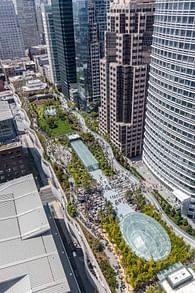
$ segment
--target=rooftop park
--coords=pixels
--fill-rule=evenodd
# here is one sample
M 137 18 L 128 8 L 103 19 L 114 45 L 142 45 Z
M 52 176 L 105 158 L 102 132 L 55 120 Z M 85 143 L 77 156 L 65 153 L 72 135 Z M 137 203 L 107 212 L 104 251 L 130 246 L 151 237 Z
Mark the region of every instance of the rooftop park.
M 73 150 L 72 154 L 72 158 L 71 161 L 68 166 L 68 170 L 69 172 L 72 176 L 74 180 L 76 187 L 84 187 L 84 188 L 92 186 L 93 182 L 93 180 L 91 176 L 89 174 L 87 170 L 82 163 L 75 152 Z
M 99 132 L 98 117 L 98 113 L 94 112 L 89 113 L 85 112 L 82 111 L 81 113 L 83 117 L 85 120 L 86 126 L 93 131 L 97 133 Z
M 177 210 L 168 203 L 161 195 L 156 189 L 155 191 L 154 189 L 153 194 L 158 201 L 164 211 L 173 222 L 190 235 L 194 237 L 195 237 L 195 231 L 185 218 L 182 216 L 180 210 Z
M 171 242 L 171 251 L 168 257 L 157 262 L 151 259 L 152 260 L 147 261 L 137 256 L 126 243 L 121 233 L 119 221 L 112 207 L 111 203 L 100 213 L 101 221 L 103 230 L 105 231 L 109 239 L 114 246 L 118 255 L 119 255 L 121 259 L 121 263 L 126 273 L 126 280 L 133 288 L 138 289 L 143 288 L 143 286 L 149 285 L 156 280 L 156 274 L 162 269 L 176 262 L 186 263 L 194 258 L 195 253 L 180 237 L 176 236 L 172 229 L 162 220 L 160 215 L 153 206 L 147 203 L 145 199 L 140 190 L 136 190 L 133 194 L 130 191 L 129 196 L 129 200 L 134 203 L 137 207 L 139 211 L 153 218 L 159 222 L 164 228 L 168 234 Z
M 79 130 L 79 124 L 72 113 L 66 112 L 61 108 L 58 100 L 51 99 L 49 100 L 43 100 L 36 102 L 31 103 L 32 107 L 31 107 L 34 112 L 36 115 L 39 128 L 52 138 L 58 138 L 64 136 L 74 130 Z
M 117 285 L 116 278 L 116 274 L 114 270 L 111 266 L 108 258 L 104 251 L 104 248 L 102 244 L 99 239 L 94 237 L 88 230 L 84 228 L 84 226 L 80 224 L 80 225 L 87 240 L 95 256 L 103 274 L 110 288 L 112 293 L 115 293 L 116 291 L 116 283 Z
M 92 134 L 88 133 L 81 133 L 80 135 L 82 139 L 87 145 L 89 149 L 99 163 L 100 167 L 106 176 L 110 176 L 115 175 L 115 171 L 113 169 L 109 164 L 102 150 L 102 148 L 94 138 Z

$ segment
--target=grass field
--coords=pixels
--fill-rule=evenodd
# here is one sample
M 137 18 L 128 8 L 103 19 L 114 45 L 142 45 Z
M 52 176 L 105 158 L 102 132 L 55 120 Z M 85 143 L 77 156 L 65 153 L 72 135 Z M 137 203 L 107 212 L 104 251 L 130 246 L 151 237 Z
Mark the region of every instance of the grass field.
M 54 101 L 53 105 L 56 107 L 57 111 L 57 115 L 51 118 L 55 121 L 55 127 L 50 127 L 48 122 L 50 118 L 45 114 L 45 109 L 48 105 L 48 102 L 43 103 L 42 101 L 42 103 L 38 103 L 34 104 L 38 118 L 38 122 L 39 126 L 41 129 L 49 134 L 49 136 L 54 137 L 52 138 L 59 137 L 65 135 L 70 132 L 72 131 L 69 121 L 65 118 L 65 114 L 63 118 L 59 114 L 58 103 L 57 105 Z

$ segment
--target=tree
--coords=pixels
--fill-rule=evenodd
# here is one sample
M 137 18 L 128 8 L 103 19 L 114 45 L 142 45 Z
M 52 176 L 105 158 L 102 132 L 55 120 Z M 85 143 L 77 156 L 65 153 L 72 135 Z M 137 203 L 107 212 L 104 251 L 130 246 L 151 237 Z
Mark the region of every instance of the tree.
M 51 128 L 52 129 L 57 127 L 56 120 L 54 117 L 49 117 L 47 120 L 47 121 L 49 128 Z
M 76 209 L 73 202 L 69 201 L 68 200 L 67 210 L 70 216 L 72 217 L 76 217 L 77 213 Z

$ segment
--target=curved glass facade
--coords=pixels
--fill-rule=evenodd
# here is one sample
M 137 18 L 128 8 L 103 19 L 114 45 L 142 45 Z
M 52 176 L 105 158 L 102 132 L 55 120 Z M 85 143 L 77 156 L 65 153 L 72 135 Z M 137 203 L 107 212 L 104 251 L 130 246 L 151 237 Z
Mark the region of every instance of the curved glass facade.
M 178 189 L 192 197 L 192 204 L 189 209 L 189 215 L 195 213 L 195 1 L 183 0 L 185 1 L 171 0 L 156 0 L 155 18 L 152 49 L 152 54 L 148 94 L 146 118 L 143 159 L 146 164 L 155 175 L 173 189 Z

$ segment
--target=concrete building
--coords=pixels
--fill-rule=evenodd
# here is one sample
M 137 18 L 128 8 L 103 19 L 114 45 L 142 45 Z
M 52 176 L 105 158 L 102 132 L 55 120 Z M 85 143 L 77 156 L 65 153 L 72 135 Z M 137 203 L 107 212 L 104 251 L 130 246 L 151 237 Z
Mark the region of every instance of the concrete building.
M 105 57 L 101 59 L 100 77 L 101 91 L 101 97 L 100 118 L 99 126 L 101 134 L 109 134 L 112 142 L 125 156 L 130 157 L 138 156 L 142 153 L 145 107 L 150 56 L 152 39 L 154 12 L 154 0 L 114 0 L 111 4 L 108 16 L 108 28 L 105 35 Z
M 188 267 L 185 266 L 180 263 L 177 263 L 161 271 L 157 274 L 158 276 L 160 286 L 163 291 L 163 292 L 170 293 L 194 293 L 195 291 L 195 273 L 192 268 Z
M 33 80 L 28 80 L 26 81 L 26 85 L 22 87 L 24 93 L 27 94 L 43 91 L 47 88 L 47 83 L 45 83 L 38 79 L 31 79 Z
M 175 193 L 182 192 L 184 198 L 190 195 L 191 201 L 188 211 L 188 216 L 195 219 L 195 173 L 194 169 L 195 163 L 195 106 L 194 102 L 195 92 L 195 62 L 194 58 L 195 54 L 195 5 L 194 1 L 164 1 L 156 0 L 156 11 L 152 49 L 151 64 L 147 104 L 143 158 L 144 162 L 156 177 L 167 186 Z
M 8 182 L 0 185 L 0 249 L 1 253 L 0 262 L 0 292 L 11 293 L 11 292 L 30 293 L 50 293 L 67 293 L 71 291 L 67 278 L 60 259 L 56 245 L 56 235 L 54 240 L 51 228 L 48 221 L 49 216 L 46 216 L 35 182 L 32 175 L 28 175 Z
M 35 2 L 34 0 L 13 0 L 18 18 L 19 24 L 21 28 L 24 41 L 25 48 L 29 48 L 32 46 L 39 45 L 40 43 L 40 36 L 39 38 L 37 19 L 36 15 Z
M 47 46 L 45 45 L 41 45 L 43 44 L 40 45 L 31 47 L 29 50 L 29 54 L 32 59 L 33 59 L 34 56 L 38 55 L 47 54 Z
M 14 6 L 12 0 L 1 0 L 0 3 L 0 59 L 14 59 L 18 57 L 20 58 L 25 56 L 25 51 L 23 38 L 22 34 L 15 11 Z
M 69 97 L 70 93 L 69 92 L 71 84 L 76 84 L 76 66 L 75 53 L 74 34 L 73 21 L 72 0 L 52 0 L 50 4 L 44 5 L 43 14 L 43 21 L 47 47 L 48 45 L 48 52 L 50 65 L 52 69 L 51 72 L 52 72 L 54 83 L 58 84 L 64 94 Z
M 28 160 L 27 156 L 24 152 L 21 142 L 15 142 L 8 144 L 0 145 L 0 184 L 14 179 L 19 177 L 24 176 L 30 173 L 30 169 L 28 165 Z
M 15 122 L 13 118 L 13 116 L 9 103 L 6 101 L 0 101 L 0 144 L 3 144 L 9 141 L 9 142 L 14 140 L 16 138 L 17 132 Z

